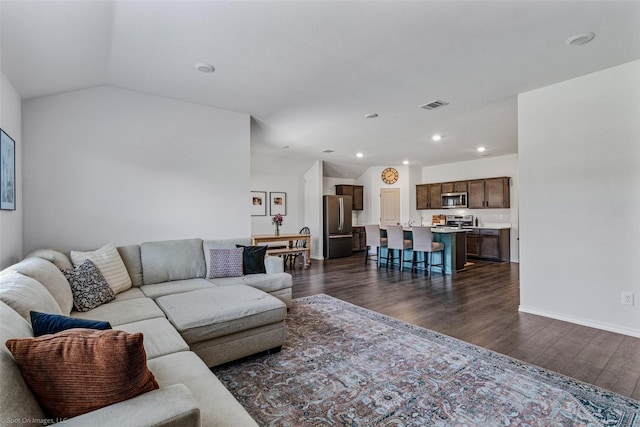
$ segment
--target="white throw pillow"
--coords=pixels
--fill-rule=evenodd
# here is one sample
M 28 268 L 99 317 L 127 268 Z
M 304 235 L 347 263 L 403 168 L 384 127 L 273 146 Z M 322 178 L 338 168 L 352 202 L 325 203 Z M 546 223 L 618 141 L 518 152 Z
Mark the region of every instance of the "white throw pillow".
M 91 260 L 98 268 L 115 294 L 118 294 L 131 288 L 132 284 L 131 279 L 121 258 L 114 244 L 110 243 L 94 251 L 80 252 L 82 251 L 71 251 L 70 257 L 73 263 L 76 267 L 82 264 L 87 259 Z

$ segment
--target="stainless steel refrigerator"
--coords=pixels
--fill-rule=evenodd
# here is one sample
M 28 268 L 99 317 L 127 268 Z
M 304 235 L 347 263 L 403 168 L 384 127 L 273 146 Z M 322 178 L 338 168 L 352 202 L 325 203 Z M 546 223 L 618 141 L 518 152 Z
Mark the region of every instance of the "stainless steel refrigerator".
M 352 255 L 352 196 L 327 195 L 323 197 L 323 208 L 324 222 L 323 231 L 324 239 L 323 254 L 325 259 L 330 258 L 346 257 Z

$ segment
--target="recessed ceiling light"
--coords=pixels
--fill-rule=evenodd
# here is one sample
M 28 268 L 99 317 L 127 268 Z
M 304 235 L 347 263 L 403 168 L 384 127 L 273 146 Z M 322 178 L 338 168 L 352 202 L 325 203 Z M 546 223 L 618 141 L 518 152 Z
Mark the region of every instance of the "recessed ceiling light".
M 359 158 L 362 158 L 363 157 L 363 153 L 359 152 L 355 155 Z
M 596 35 L 592 32 L 584 32 L 586 33 L 582 33 L 576 34 L 568 38 L 565 42 L 566 45 L 571 46 L 578 46 L 583 45 L 591 41 L 595 36 Z
M 477 152 L 481 153 L 484 152 L 485 152 L 486 148 L 483 146 L 481 146 L 477 148 Z
M 432 136 L 432 140 L 436 142 L 441 140 L 442 138 L 442 136 L 438 134 L 436 134 Z
M 215 67 L 213 65 L 206 63 L 196 63 L 195 66 L 198 71 L 205 73 L 212 73 L 215 71 Z
M 409 161 L 408 160 L 404 160 L 403 163 L 403 165 L 408 165 L 409 163 Z
M 376 113 L 370 113 L 365 115 L 365 118 L 370 119 L 377 118 L 379 115 Z

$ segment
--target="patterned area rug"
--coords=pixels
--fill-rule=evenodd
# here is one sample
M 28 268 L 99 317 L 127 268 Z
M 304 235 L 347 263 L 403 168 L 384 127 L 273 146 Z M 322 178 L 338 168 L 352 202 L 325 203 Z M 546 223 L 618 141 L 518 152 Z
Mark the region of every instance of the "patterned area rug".
M 640 426 L 640 402 L 604 390 L 434 332 L 408 324 L 325 295 L 296 299 L 287 319 L 287 342 L 280 353 L 250 358 L 212 370 L 261 426 L 574 426 Z

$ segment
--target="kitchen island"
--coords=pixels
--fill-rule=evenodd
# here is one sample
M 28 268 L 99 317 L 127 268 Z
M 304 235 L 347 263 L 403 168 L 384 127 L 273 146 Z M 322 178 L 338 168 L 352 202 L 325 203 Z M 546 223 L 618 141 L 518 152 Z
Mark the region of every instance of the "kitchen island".
M 444 243 L 444 271 L 438 266 L 433 267 L 432 272 L 441 272 L 447 275 L 451 275 L 460 270 L 464 269 L 466 261 L 466 234 L 467 230 L 455 227 L 434 227 L 432 229 L 434 242 L 440 242 Z M 407 261 L 403 267 L 409 267 L 409 262 L 413 257 L 413 251 L 410 249 L 403 251 L 403 258 Z M 387 252 L 387 248 L 385 247 L 380 249 L 380 259 L 381 265 L 386 262 Z M 436 251 L 433 255 L 432 264 L 440 264 L 442 253 Z M 403 228 L 404 234 L 404 239 L 412 240 L 412 232 L 410 227 Z M 417 252 L 417 261 L 424 261 L 424 253 Z M 419 263 L 416 268 L 424 270 L 427 264 Z M 386 238 L 386 229 L 381 226 L 381 236 Z M 398 261 L 395 261 L 394 266 L 398 268 Z

